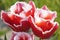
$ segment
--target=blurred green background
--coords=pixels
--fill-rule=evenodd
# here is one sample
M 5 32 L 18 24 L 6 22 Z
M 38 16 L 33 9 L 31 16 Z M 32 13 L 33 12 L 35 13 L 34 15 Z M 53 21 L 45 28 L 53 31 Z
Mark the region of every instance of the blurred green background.
M 34 2 L 36 6 L 37 7 L 41 8 L 43 5 L 47 5 L 48 8 L 53 11 L 57 11 L 57 17 L 55 21 L 58 21 L 59 25 L 60 23 L 60 0 L 33 0 L 31 1 L 35 1 Z M 17 1 L 22 1 L 29 2 L 29 0 L 0 0 L 0 11 L 3 10 L 8 10 L 11 6 L 12 5 Z M 50 40 L 60 40 L 60 24 L 58 29 Z M 1 26 L 0 27 L 0 36 L 6 33 L 8 31 L 5 30 L 1 31 Z M 3 24 L 6 25 L 2 22 L 0 22 L 0 25 L 3 25 Z M 3 28 L 5 28 L 4 26 Z M 0 21 L 1 21 L 1 20 L 0 19 Z M 8 28 L 7 27 L 7 29 L 8 29 Z

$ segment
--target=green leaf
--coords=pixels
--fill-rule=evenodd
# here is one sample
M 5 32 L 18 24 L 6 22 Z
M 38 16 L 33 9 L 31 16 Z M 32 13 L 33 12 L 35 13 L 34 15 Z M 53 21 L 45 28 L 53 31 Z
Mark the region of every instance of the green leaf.
M 6 34 L 5 33 L 4 40 L 7 40 Z
M 57 35 L 56 33 L 53 37 L 52 35 L 52 38 L 49 39 L 53 40 L 57 40 Z

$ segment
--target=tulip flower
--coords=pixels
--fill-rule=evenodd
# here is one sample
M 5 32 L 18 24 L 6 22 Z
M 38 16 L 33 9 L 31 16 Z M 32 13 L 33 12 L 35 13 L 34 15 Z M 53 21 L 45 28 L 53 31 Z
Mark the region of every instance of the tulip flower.
M 11 28 L 15 31 L 17 32 L 22 31 L 28 31 L 30 27 L 30 25 L 27 18 L 28 16 L 33 14 L 35 9 L 33 8 L 35 8 L 34 5 L 33 1 L 30 1 L 29 4 L 25 2 L 17 2 L 13 5 L 11 6 L 10 11 L 6 12 L 5 11 L 1 11 L 1 18 L 6 24 L 10 26 L 10 28 Z
M 56 13 L 49 10 L 48 9 L 45 5 L 44 7 L 43 7 L 40 9 L 36 9 L 35 13 L 34 14 L 34 18 L 31 16 L 29 16 L 29 19 L 28 19 L 30 23 L 33 33 L 37 36 L 43 39 L 45 39 L 51 37 L 57 29 L 58 27 L 58 23 L 56 22 L 54 22 L 54 20 L 56 17 Z
M 34 40 L 34 35 L 26 33 L 27 32 L 14 32 L 12 35 L 11 39 L 9 40 Z

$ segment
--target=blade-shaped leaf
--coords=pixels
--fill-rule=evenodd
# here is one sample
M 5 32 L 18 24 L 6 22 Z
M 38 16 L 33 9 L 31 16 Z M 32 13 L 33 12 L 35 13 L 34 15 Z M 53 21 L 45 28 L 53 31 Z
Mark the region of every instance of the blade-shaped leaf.
M 7 40 L 6 34 L 5 33 L 4 40 Z

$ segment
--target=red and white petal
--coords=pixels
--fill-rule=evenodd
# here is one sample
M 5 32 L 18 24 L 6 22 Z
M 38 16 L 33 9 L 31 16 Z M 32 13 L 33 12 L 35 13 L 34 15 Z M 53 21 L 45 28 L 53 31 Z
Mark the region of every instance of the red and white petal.
M 1 11 L 1 17 L 3 21 L 8 25 L 9 25 L 13 30 L 16 30 L 16 27 L 13 26 L 13 24 L 17 23 L 16 24 L 19 24 L 20 21 L 20 18 L 18 17 L 17 18 L 19 18 L 17 21 L 14 21 L 13 17 L 15 17 L 13 15 L 9 15 L 10 14 L 4 11 Z M 15 23 L 14 23 L 15 22 Z
M 30 4 L 31 8 L 27 13 L 26 11 L 26 16 L 29 16 L 30 15 L 34 17 L 35 7 L 36 9 L 34 2 L 33 1 L 29 1 L 29 6 Z
M 25 12 L 27 12 L 31 10 L 32 6 L 24 2 L 24 3 L 23 7 L 22 7 Z
M 15 4 L 11 6 L 10 11 L 14 13 L 21 14 L 19 13 L 23 11 L 28 12 L 30 10 L 31 10 L 32 7 L 28 4 L 25 2 L 16 2 Z
M 34 14 L 35 16 L 33 17 L 38 18 L 36 17 L 42 18 L 46 20 L 48 20 L 55 21 L 53 20 L 57 17 L 57 13 L 55 11 L 53 12 L 49 10 L 48 11 L 46 10 L 40 9 L 36 9 L 35 13 Z
M 45 4 L 42 8 L 44 10 L 49 10 Z
M 13 29 L 13 30 L 18 32 L 19 31 L 26 31 L 29 30 L 30 26 L 28 21 L 16 15 L 2 11 L 1 13 L 1 17 L 3 21 Z M 26 29 L 27 29 L 28 30 L 26 30 Z
M 2 20 L 3 20 L 11 25 L 15 24 L 19 24 L 22 18 L 20 18 L 20 17 L 13 14 L 11 14 L 7 12 L 2 11 L 1 14 L 1 16 Z
M 16 34 L 15 32 L 12 32 L 12 34 L 9 40 L 14 40 L 14 38 Z
M 17 2 L 15 4 L 11 6 L 10 10 L 13 14 L 14 13 L 18 14 L 23 11 L 22 7 L 23 5 L 21 3 Z
M 57 16 L 57 12 L 56 11 L 52 11 L 48 9 L 46 5 L 45 5 L 40 9 L 43 9 L 39 12 L 43 15 L 40 16 L 46 19 L 49 19 L 53 21 L 54 21 L 54 20 Z
M 31 15 L 32 16 L 34 17 L 34 13 L 36 9 L 35 5 L 33 1 L 30 1 L 29 3 L 32 7 L 31 11 L 30 9 Z
M 32 8 L 34 11 L 36 7 L 35 6 L 35 5 L 33 1 L 29 1 L 29 3 L 32 7 Z
M 41 38 L 49 38 L 50 36 L 52 36 L 53 33 L 57 30 L 58 27 L 58 23 L 57 22 L 50 22 L 51 21 L 47 22 L 47 21 L 44 21 L 44 20 L 38 24 L 35 23 L 35 20 L 32 17 L 29 17 L 29 22 L 30 22 L 32 29 L 32 30 L 35 35 L 41 37 Z M 44 22 L 43 22 L 44 21 Z
M 11 38 L 11 40 L 13 39 L 14 40 L 33 40 L 33 38 L 30 34 L 23 32 L 17 32 L 16 34 L 15 32 Z M 14 36 L 14 34 L 15 34 L 15 35 Z

